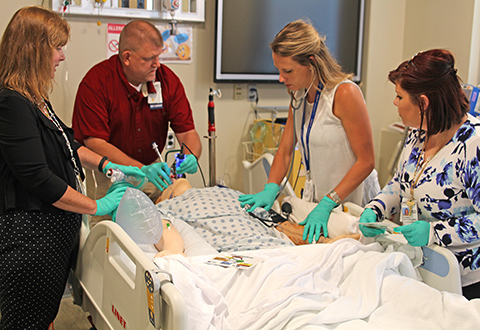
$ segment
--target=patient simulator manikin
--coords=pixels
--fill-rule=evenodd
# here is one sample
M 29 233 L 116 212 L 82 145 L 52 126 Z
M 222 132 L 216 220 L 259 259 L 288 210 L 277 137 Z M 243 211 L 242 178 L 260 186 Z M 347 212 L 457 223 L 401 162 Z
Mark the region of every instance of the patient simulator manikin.
M 162 257 L 173 254 L 183 254 L 184 250 L 184 243 L 182 238 L 179 233 L 171 223 L 170 221 L 162 219 L 163 230 L 163 234 L 158 243 L 154 244 L 158 251 L 155 257 Z M 185 178 L 181 178 L 173 181 L 173 183 L 165 189 L 155 203 L 156 204 L 164 200 L 173 198 L 184 193 L 187 190 L 191 188 L 190 184 Z
M 155 257 L 162 257 L 172 254 L 183 254 L 184 250 L 184 242 L 179 232 L 168 219 L 163 219 L 157 208 L 147 195 L 140 190 L 130 186 L 126 191 L 120 203 L 116 212 L 112 217 L 127 233 L 137 244 L 153 244 L 159 252 Z M 166 199 L 170 199 L 182 194 L 191 187 L 189 183 L 186 179 L 176 179 L 173 183 L 164 190 L 156 202 L 156 204 Z
M 343 238 L 352 238 L 356 240 L 359 240 L 361 236 L 358 231 L 354 229 L 350 223 L 357 222 L 351 219 L 347 220 L 339 214 L 332 215 L 337 220 L 331 223 L 331 229 L 329 237 L 320 236 L 316 243 L 332 243 Z M 308 244 L 308 240 L 303 240 L 303 233 L 304 227 L 296 224 L 304 219 L 298 219 L 295 221 L 287 221 L 277 224 L 274 228 L 283 233 L 296 245 Z M 191 188 L 192 188 L 188 180 L 183 178 L 175 180 L 167 189 L 165 189 L 155 203 L 155 205 L 165 200 L 174 198 L 181 195 Z M 291 218 L 295 219 L 295 215 L 298 217 L 304 217 L 299 205 L 297 199 L 287 199 L 293 204 L 295 213 Z M 162 247 L 161 242 L 155 245 L 162 255 L 172 254 L 170 248 Z M 170 225 L 169 229 L 174 227 L 165 220 L 162 220 L 165 226 Z M 163 254 L 163 250 L 169 250 Z

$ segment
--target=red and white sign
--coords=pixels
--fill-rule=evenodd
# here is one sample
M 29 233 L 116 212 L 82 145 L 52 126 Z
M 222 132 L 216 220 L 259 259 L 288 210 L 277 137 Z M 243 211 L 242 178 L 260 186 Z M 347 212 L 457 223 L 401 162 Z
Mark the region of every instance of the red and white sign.
M 116 24 L 108 23 L 107 26 L 107 58 L 109 58 L 113 55 L 118 53 L 118 47 L 119 37 L 122 30 L 125 25 L 126 24 Z

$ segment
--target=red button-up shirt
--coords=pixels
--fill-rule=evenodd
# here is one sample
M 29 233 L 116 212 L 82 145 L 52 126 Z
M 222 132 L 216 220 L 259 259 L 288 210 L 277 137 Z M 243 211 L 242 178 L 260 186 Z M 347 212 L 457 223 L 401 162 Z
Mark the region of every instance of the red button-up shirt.
M 88 72 L 79 85 L 75 102 L 72 122 L 76 140 L 83 144 L 88 137 L 94 137 L 102 139 L 112 144 L 129 156 L 145 164 L 149 164 L 156 160 L 157 156 L 151 145 L 155 141 L 161 151 L 164 147 L 169 125 L 175 133 L 181 133 L 189 131 L 195 128 L 191 108 L 186 96 L 184 88 L 178 77 L 169 68 L 162 64 L 156 73 L 156 78 L 161 84 L 163 103 L 163 108 L 150 107 L 147 97 L 130 85 L 125 75 L 118 55 L 114 55 L 109 59 L 97 64 Z M 148 90 L 152 92 L 153 86 L 149 82 Z

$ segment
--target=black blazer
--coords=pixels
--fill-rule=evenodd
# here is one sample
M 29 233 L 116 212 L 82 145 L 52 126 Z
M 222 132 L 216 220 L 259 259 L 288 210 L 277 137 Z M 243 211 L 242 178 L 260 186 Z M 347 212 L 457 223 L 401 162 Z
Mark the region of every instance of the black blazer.
M 73 163 L 63 135 L 56 127 L 51 120 L 42 114 L 40 110 L 25 97 L 16 91 L 3 88 L 0 92 L 0 214 L 4 214 L 9 210 L 17 210 L 51 212 L 60 211 L 52 205 L 65 193 L 68 185 L 75 189 L 76 184 Z M 80 145 L 74 141 L 73 130 L 58 119 L 69 139 L 76 159 L 77 166 L 81 169 L 81 164 L 77 152 Z

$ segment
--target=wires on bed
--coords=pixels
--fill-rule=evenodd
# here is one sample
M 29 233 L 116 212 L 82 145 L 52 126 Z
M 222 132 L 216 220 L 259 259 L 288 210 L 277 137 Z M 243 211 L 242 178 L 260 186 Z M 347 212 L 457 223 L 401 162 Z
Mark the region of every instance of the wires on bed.
M 200 171 L 204 186 L 205 188 L 206 186 L 206 184 L 204 175 L 201 167 L 199 161 L 198 163 L 198 158 L 185 143 L 182 142 L 182 147 L 181 151 L 183 154 L 183 147 L 187 148 L 188 151 L 195 157 L 197 161 L 198 167 Z
M 295 132 L 295 114 L 296 113 L 292 112 L 293 122 L 293 127 L 294 131 L 293 138 L 292 159 L 291 158 L 290 167 L 287 176 L 285 177 L 285 181 L 283 185 L 279 186 L 279 192 L 278 192 L 276 197 L 275 200 L 278 199 L 278 198 L 283 191 L 288 182 L 290 176 L 292 171 L 295 158 L 295 147 L 297 143 L 297 140 Z

